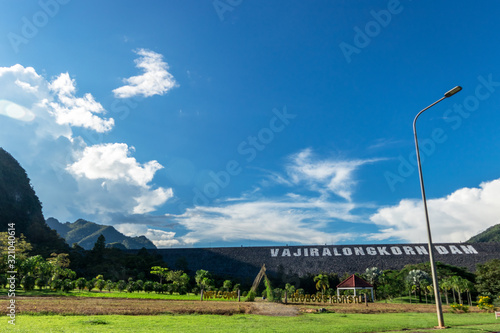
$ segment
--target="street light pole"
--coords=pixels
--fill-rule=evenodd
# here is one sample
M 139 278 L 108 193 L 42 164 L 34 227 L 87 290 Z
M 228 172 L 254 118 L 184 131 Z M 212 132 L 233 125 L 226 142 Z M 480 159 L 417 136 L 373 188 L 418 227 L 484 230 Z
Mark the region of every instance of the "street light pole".
M 436 302 L 436 309 L 438 320 L 438 328 L 445 328 L 444 323 L 441 300 L 440 295 L 438 282 L 437 277 L 432 244 L 432 240 L 429 220 L 423 176 L 422 172 L 420 156 L 417 136 L 416 125 L 417 118 L 425 111 L 440 102 L 446 98 L 450 97 L 458 92 L 462 89 L 459 85 L 444 94 L 444 96 L 432 104 L 420 111 L 416 116 L 413 122 L 413 127 L 416 150 L 417 159 L 421 189 L 426 221 L 428 240 L 429 257 L 430 261 L 432 279 L 434 288 L 434 294 Z

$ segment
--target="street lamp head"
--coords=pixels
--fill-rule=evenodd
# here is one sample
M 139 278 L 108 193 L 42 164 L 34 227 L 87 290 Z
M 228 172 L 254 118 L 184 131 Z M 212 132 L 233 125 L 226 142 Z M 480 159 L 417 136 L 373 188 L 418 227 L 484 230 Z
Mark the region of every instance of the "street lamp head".
M 463 89 L 462 88 L 461 86 L 457 86 L 455 87 L 444 94 L 444 97 L 447 98 L 452 96 Z

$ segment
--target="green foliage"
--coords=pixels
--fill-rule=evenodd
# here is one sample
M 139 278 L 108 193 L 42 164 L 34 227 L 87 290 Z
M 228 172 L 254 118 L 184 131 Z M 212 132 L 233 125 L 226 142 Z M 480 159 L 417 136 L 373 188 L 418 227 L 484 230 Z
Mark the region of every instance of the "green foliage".
M 320 274 L 314 277 L 314 282 L 316 282 L 316 290 L 322 290 L 323 294 L 325 293 L 326 289 L 330 287 L 330 285 L 328 275 L 324 274 Z
M 232 283 L 232 281 L 230 280 L 225 280 L 223 283 L 223 284 L 222 288 L 226 290 L 224 291 L 231 291 Z
M 206 290 L 210 290 L 214 285 L 213 286 L 214 283 L 212 279 L 211 280 L 211 275 L 208 271 L 204 270 L 200 270 L 196 271 L 195 280 L 196 284 L 200 287 L 200 289 Z
M 81 277 L 77 279 L 75 283 L 76 287 L 81 291 L 84 289 L 85 289 L 87 282 L 85 278 Z
M 274 295 L 271 283 L 266 274 L 264 277 L 265 290 L 266 296 L 269 302 L 270 301 L 274 301 Z
M 105 288 L 106 285 L 106 281 L 102 279 L 98 279 L 95 283 L 95 287 L 101 291 Z
M 483 232 L 473 237 L 467 241 L 467 243 L 471 243 L 490 242 L 499 242 L 500 244 L 500 223 L 489 228 Z
M 256 294 L 253 290 L 251 290 L 247 293 L 245 301 L 248 302 L 253 302 L 255 300 Z
M 492 296 L 500 295 L 500 259 L 494 259 L 482 264 L 477 265 L 476 276 L 476 287 L 478 292 L 485 295 Z
M 479 296 L 478 302 L 477 305 L 478 308 L 487 312 L 491 312 L 495 311 L 495 308 L 493 304 L 492 298 L 488 296 Z
M 458 313 L 462 312 L 465 313 L 469 312 L 469 306 L 467 306 L 462 304 L 453 303 L 450 307 L 450 312 L 454 313 Z
M 155 267 L 151 267 L 150 273 L 154 275 L 155 275 L 159 276 L 160 280 L 160 285 L 163 281 L 163 279 L 167 277 L 168 271 L 169 269 L 165 267 L 157 266 L 153 266 Z
M 36 278 L 34 276 L 30 275 L 26 275 L 22 278 L 21 283 L 23 285 L 23 289 L 26 291 L 30 291 L 34 289 L 35 285 Z
M 65 279 L 63 282 L 61 287 L 62 291 L 67 292 L 73 290 L 75 285 L 74 282 L 69 279 Z
M 86 281 L 85 285 L 86 289 L 90 292 L 95 286 L 95 282 L 93 280 L 90 280 Z
M 50 284 L 51 289 L 55 291 L 60 290 L 62 288 L 63 282 L 62 280 L 57 278 L 57 279 L 52 280 Z
M 119 280 L 121 281 L 118 281 L 116 285 L 116 289 L 120 292 L 121 292 L 126 289 L 127 285 L 127 283 L 123 280 Z

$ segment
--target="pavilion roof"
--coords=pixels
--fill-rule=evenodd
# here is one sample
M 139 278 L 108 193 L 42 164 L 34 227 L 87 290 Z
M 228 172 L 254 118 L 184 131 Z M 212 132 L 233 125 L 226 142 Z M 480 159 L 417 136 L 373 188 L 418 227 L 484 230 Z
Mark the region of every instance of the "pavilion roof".
M 340 283 L 337 287 L 338 288 L 355 288 L 359 287 L 364 288 L 369 287 L 373 287 L 373 285 L 372 285 L 363 279 L 354 274 L 348 278 Z

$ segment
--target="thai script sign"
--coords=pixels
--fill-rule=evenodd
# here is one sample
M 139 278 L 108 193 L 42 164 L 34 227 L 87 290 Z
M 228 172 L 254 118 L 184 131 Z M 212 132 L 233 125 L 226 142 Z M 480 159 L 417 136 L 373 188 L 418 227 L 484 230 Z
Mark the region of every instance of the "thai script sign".
M 304 302 L 333 303 L 350 303 L 348 304 L 357 303 L 363 303 L 363 296 L 359 295 L 355 296 L 351 295 L 346 296 L 346 295 L 337 296 L 335 295 L 331 296 L 327 295 L 322 295 L 321 293 L 313 294 L 300 294 L 296 293 L 290 296 L 289 300 L 294 303 Z

